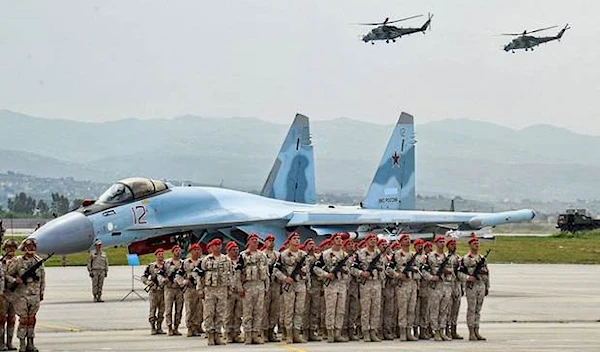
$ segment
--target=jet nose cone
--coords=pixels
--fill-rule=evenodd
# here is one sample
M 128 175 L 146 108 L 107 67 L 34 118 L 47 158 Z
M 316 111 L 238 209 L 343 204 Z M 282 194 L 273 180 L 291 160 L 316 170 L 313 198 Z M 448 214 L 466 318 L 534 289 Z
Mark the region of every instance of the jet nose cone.
M 29 238 L 35 238 L 37 242 L 37 251 L 41 253 L 71 254 L 87 250 L 91 247 L 94 237 L 94 231 L 92 223 L 86 216 L 78 212 L 72 212 L 51 221 L 33 233 Z

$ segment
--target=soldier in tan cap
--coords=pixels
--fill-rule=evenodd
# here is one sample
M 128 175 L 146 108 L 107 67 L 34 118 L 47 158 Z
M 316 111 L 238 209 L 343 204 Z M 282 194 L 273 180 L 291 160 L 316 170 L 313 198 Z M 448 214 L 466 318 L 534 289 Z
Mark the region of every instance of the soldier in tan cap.
M 104 280 L 107 276 L 108 270 L 108 260 L 106 254 L 102 249 L 102 244 L 101 240 L 97 239 L 94 243 L 95 249 L 90 252 L 88 259 L 87 268 L 89 275 L 92 280 L 92 290 L 94 298 L 94 302 L 104 302 L 102 299 L 102 291 Z
M 15 301 L 15 294 L 7 287 L 14 287 L 16 278 L 9 275 L 8 270 L 11 263 L 15 257 L 15 252 L 18 246 L 17 242 L 12 239 L 8 239 L 3 243 L 3 248 L 5 252 L 4 258 L 1 263 L 2 267 L 2 273 L 5 279 L 6 286 L 0 283 L 0 286 L 4 286 L 4 298 L 1 305 L 0 328 L 0 350 L 17 350 L 12 346 L 12 341 L 14 334 L 14 329 L 16 318 L 14 303 Z M 6 339 L 4 342 L 4 333 L 6 330 Z

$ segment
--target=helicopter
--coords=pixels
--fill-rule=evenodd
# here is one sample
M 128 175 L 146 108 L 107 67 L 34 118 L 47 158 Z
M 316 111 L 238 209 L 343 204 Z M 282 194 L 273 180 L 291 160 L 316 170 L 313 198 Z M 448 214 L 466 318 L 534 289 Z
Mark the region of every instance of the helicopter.
M 503 34 L 501 35 L 514 36 L 519 36 L 514 39 L 508 44 L 504 48 L 505 52 L 512 51 L 513 53 L 518 49 L 525 49 L 525 52 L 529 50 L 533 51 L 535 46 L 548 42 L 555 40 L 561 41 L 560 40 L 566 30 L 571 28 L 567 24 L 564 28 L 560 30 L 556 36 L 542 37 L 536 37 L 529 34 L 537 32 L 543 31 L 554 28 L 558 26 L 553 26 L 532 31 L 529 32 L 525 30 L 521 33 L 516 34 L 512 33 Z
M 419 32 L 425 32 L 430 26 L 433 15 L 429 14 L 428 19 L 421 27 L 413 28 L 409 27 L 405 28 L 388 25 L 390 24 L 415 18 L 423 16 L 422 15 L 418 15 L 396 20 L 390 21 L 387 17 L 383 22 L 377 23 L 358 23 L 358 25 L 378 26 L 360 38 L 366 43 L 370 42 L 374 45 L 376 40 L 385 40 L 388 44 L 390 41 L 395 42 L 397 38 L 407 35 Z

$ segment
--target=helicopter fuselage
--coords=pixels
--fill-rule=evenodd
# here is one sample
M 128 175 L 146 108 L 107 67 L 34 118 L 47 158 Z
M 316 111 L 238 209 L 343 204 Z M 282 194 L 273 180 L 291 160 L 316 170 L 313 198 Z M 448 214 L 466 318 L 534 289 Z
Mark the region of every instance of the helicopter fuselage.
M 423 28 L 405 28 L 393 26 L 386 25 L 382 25 L 373 29 L 367 34 L 362 37 L 362 40 L 365 42 L 380 40 L 385 40 L 389 43 L 389 40 L 393 40 L 402 36 L 415 33 L 424 31 Z

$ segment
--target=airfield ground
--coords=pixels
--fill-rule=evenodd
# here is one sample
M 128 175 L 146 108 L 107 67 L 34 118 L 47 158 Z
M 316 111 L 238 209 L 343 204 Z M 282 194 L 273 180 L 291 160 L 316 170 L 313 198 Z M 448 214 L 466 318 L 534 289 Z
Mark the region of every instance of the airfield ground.
M 600 286 L 596 281 L 600 276 L 600 265 L 563 265 L 491 264 L 492 290 L 483 307 L 481 333 L 489 339 L 484 342 L 455 341 L 438 343 L 431 341 L 407 342 L 390 341 L 379 343 L 354 342 L 342 344 L 328 344 L 324 342 L 292 345 L 270 344 L 259 346 L 231 345 L 214 348 L 223 351 L 362 351 L 366 349 L 373 352 L 394 349 L 436 351 L 480 350 L 491 351 L 598 351 L 600 346 Z M 91 285 L 85 267 L 57 267 L 47 268 L 47 284 L 46 299 L 43 303 L 38 316 L 37 343 L 41 351 L 121 351 L 180 350 L 199 351 L 208 349 L 204 338 L 150 336 L 147 320 L 148 302 L 143 301 L 133 294 L 124 301 L 120 301 L 131 289 L 131 267 L 111 267 L 105 286 L 104 303 L 91 303 Z M 467 334 L 465 323 L 466 301 L 463 297 L 458 331 L 463 335 Z M 136 291 L 146 298 L 142 283 L 134 281 Z M 144 268 L 138 266 L 134 271 L 135 275 L 140 275 Z

